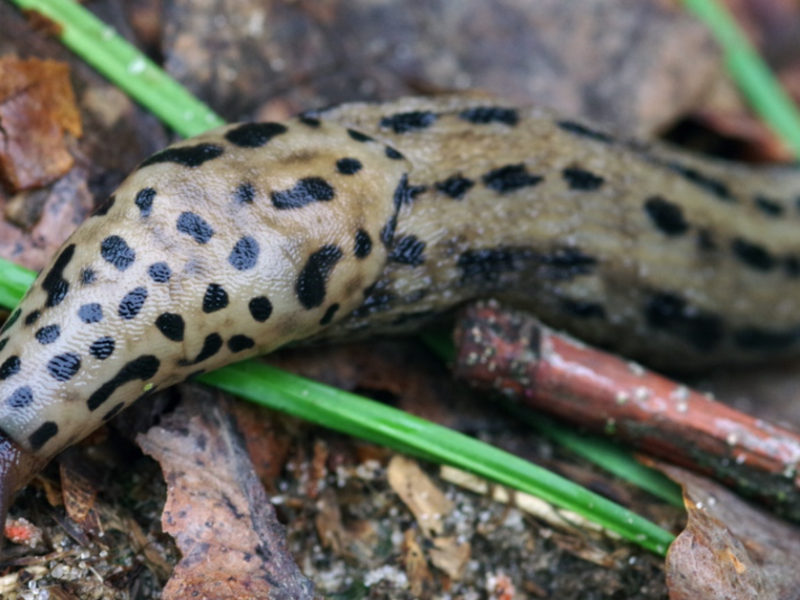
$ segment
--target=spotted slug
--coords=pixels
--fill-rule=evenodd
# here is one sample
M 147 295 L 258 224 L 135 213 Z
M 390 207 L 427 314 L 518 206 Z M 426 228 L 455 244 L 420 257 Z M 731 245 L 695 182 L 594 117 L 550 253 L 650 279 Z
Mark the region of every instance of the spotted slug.
M 229 125 L 178 143 L 145 160 L 120 187 L 68 240 L 5 324 L 0 335 L 0 486 L 3 516 L 11 496 L 54 454 L 79 440 L 139 398 L 203 372 L 302 340 L 332 340 L 415 330 L 468 299 L 489 296 L 530 309 L 544 321 L 583 339 L 661 368 L 705 367 L 797 354 L 800 343 L 800 172 L 787 168 L 755 170 L 691 156 L 663 146 L 615 138 L 607 132 L 535 107 L 522 109 L 482 98 L 411 98 L 380 104 L 351 104 L 308 113 L 288 121 Z

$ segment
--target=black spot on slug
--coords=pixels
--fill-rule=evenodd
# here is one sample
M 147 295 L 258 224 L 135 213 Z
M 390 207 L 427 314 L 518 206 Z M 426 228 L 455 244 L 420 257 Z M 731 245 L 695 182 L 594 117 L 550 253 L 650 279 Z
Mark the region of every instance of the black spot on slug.
M 229 131 L 225 134 L 225 138 L 236 146 L 248 148 L 262 147 L 275 137 L 283 134 L 288 131 L 287 127 L 283 124 L 271 122 L 263 123 L 247 123 L 239 126 Z
M 646 200 L 644 206 L 645 212 L 659 230 L 666 235 L 671 236 L 678 236 L 684 234 L 690 228 L 684 216 L 682 207 L 680 205 L 670 202 L 659 196 L 652 196 Z
M 614 141 L 613 137 L 603 132 L 598 131 L 576 122 L 565 120 L 555 122 L 557 126 L 564 131 L 603 143 L 613 143 Z
M 408 235 L 395 240 L 389 256 L 389 261 L 412 266 L 417 266 L 423 264 L 425 259 L 424 254 L 426 243 L 420 240 L 414 235 Z
M 783 258 L 783 264 L 784 270 L 789 277 L 795 278 L 800 276 L 800 258 L 793 256 L 789 256 Z
M 408 183 L 408 174 L 403 174 L 393 194 L 393 202 L 396 210 L 397 209 L 406 204 L 410 204 L 416 196 L 425 191 L 426 187 L 421 185 L 419 186 L 413 186 Z
M 113 235 L 102 240 L 101 245 L 101 255 L 103 259 L 115 267 L 118 271 L 123 271 L 127 269 L 134 263 L 136 256 L 135 252 L 121 236 Z
M 369 136 L 358 131 L 352 129 L 348 129 L 347 132 L 350 137 L 355 141 L 364 143 L 374 141 L 372 137 Z
M 757 328 L 745 328 L 734 332 L 733 337 L 734 343 L 742 349 L 759 352 L 784 350 L 800 341 L 800 328 L 795 328 L 785 331 L 775 331 Z
M 87 401 L 87 406 L 90 411 L 94 411 L 107 401 L 116 390 L 123 385 L 131 381 L 138 380 L 143 381 L 152 377 L 156 374 L 160 366 L 160 362 L 154 355 L 143 355 L 130 361 L 123 366 L 114 377 L 105 383 L 91 395 Z
M 156 194 L 156 190 L 148 187 L 141 190 L 137 193 L 135 200 L 136 205 L 140 210 L 141 217 L 149 217 L 152 210 L 152 204 Z
M 169 265 L 165 262 L 158 262 L 148 266 L 148 275 L 155 283 L 165 283 L 170 280 L 172 273 Z
M 427 111 L 410 111 L 412 112 L 401 113 L 391 116 L 383 117 L 380 122 L 380 127 L 392 129 L 395 134 L 402 134 L 425 129 L 432 125 L 437 119 L 437 114 Z
M 668 162 L 665 166 L 671 170 L 681 175 L 684 179 L 705 191 L 710 193 L 718 199 L 727 202 L 735 202 L 736 200 L 726 183 L 708 176 L 693 168 L 685 166 L 675 162 Z
M 30 405 L 33 400 L 33 395 L 32 388 L 28 386 L 23 386 L 16 389 L 7 400 L 7 404 L 13 408 L 19 409 L 20 408 L 24 408 Z
M 712 233 L 710 230 L 703 228 L 698 231 L 697 242 L 698 246 L 701 250 L 710 252 L 717 249 L 717 245 L 715 241 Z
M 487 124 L 495 122 L 502 123 L 511 126 L 516 125 L 519 120 L 517 111 L 513 109 L 507 108 L 485 106 L 483 107 L 476 107 L 464 110 L 458 115 L 461 119 L 474 124 Z
M 512 192 L 525 187 L 532 187 L 542 182 L 544 178 L 541 176 L 528 173 L 523 163 L 515 165 L 510 165 L 493 170 L 485 174 L 482 179 L 485 186 L 501 194 Z
M 565 298 L 560 300 L 561 309 L 571 315 L 580 318 L 605 318 L 606 314 L 605 307 L 601 304 L 587 301 L 570 299 Z
M 318 323 L 322 326 L 325 326 L 331 323 L 336 313 L 340 307 L 339 303 L 332 303 L 326 310 L 323 316 Z
M 181 315 L 173 313 L 163 313 L 156 319 L 155 324 L 158 329 L 167 339 L 177 342 L 184 341 L 185 323 Z
M 297 119 L 305 125 L 312 128 L 318 128 L 322 122 L 317 118 L 306 116 L 301 116 Z
M 97 303 L 89 303 L 81 306 L 78 311 L 78 316 L 83 323 L 90 324 L 100 322 L 103 317 L 103 313 L 101 305 Z
M 87 285 L 94 283 L 96 279 L 96 274 L 94 270 L 87 267 L 82 270 L 80 274 L 81 282 L 82 284 Z
M 58 305 L 63 301 L 67 294 L 69 289 L 69 283 L 64 277 L 64 270 L 73 258 L 75 249 L 75 244 L 69 244 L 62 252 L 56 260 L 53 266 L 44 279 L 42 283 L 42 288 L 47 292 L 46 307 L 54 307 Z
M 99 206 L 91 216 L 95 217 L 104 216 L 109 212 L 114 205 L 116 201 L 115 195 L 111 195 L 108 199 Z
M 183 212 L 179 217 L 177 221 L 177 230 L 193 238 L 198 244 L 206 244 L 215 233 L 213 229 L 205 220 L 195 213 L 189 212 Z
M 404 155 L 391 146 L 385 146 L 385 154 L 389 159 L 394 160 L 401 160 L 405 158 Z
M 443 181 L 436 183 L 435 186 L 437 190 L 454 199 L 458 200 L 462 199 L 468 190 L 474 186 L 474 181 L 462 176 L 454 175 Z
M 294 187 L 288 190 L 272 192 L 271 196 L 273 204 L 277 209 L 284 210 L 301 208 L 314 202 L 326 202 L 332 200 L 335 194 L 334 188 L 323 179 L 319 177 L 310 177 L 299 180 Z
M 29 436 L 28 441 L 33 451 L 39 451 L 48 441 L 58 434 L 59 429 L 58 424 L 52 421 L 48 421 L 44 423 Z
M 754 198 L 754 205 L 764 214 L 771 217 L 778 217 L 784 214 L 785 208 L 780 202 L 761 195 L 759 195 Z
M 228 262 L 236 269 L 240 271 L 248 270 L 255 267 L 258 259 L 260 249 L 257 241 L 253 238 L 249 236 L 244 236 L 236 243 L 228 258 Z
M 51 324 L 39 329 L 35 334 L 36 339 L 40 344 L 45 345 L 55 342 L 59 337 L 61 332 L 58 324 Z
M 538 256 L 537 259 L 542 265 L 539 276 L 545 279 L 552 279 L 556 280 L 569 279 L 581 275 L 587 275 L 592 273 L 593 267 L 597 265 L 597 260 L 593 257 L 576 248 L 568 248 L 558 248 L 552 252 Z
M 38 310 L 34 310 L 29 313 L 24 320 L 24 325 L 28 326 L 32 325 L 37 322 L 40 317 L 42 313 Z
M 379 236 L 382 243 L 387 247 L 391 245 L 396 230 L 398 215 L 396 213 L 391 216 L 387 222 L 381 229 Z
M 254 319 L 259 322 L 266 322 L 272 314 L 273 308 L 272 304 L 268 298 L 264 296 L 259 296 L 251 299 L 248 305 L 249 311 Z
M 223 148 L 214 144 L 206 143 L 202 143 L 194 146 L 166 149 L 153 155 L 141 163 L 138 168 L 142 169 L 149 166 L 160 163 L 174 163 L 191 168 L 195 168 L 206 162 L 217 158 L 223 154 Z
M 204 341 L 202 349 L 194 360 L 189 363 L 185 361 L 181 361 L 181 366 L 187 366 L 190 364 L 197 364 L 210 358 L 219 352 L 222 347 L 223 343 L 222 337 L 217 333 L 212 333 L 207 335 Z
M 125 320 L 131 320 L 135 318 L 142 308 L 147 298 L 148 292 L 146 288 L 140 286 L 127 293 L 120 302 L 118 309 L 118 313 L 119 317 Z
M 80 369 L 81 365 L 81 357 L 77 354 L 69 352 L 57 355 L 50 359 L 47 364 L 47 369 L 51 376 L 58 381 L 63 382 L 69 381 Z
M 21 367 L 21 362 L 18 356 L 11 356 L 3 362 L 0 366 L 0 380 L 4 380 L 18 373 Z
M 337 171 L 341 174 L 346 175 L 352 175 L 358 173 L 363 167 L 362 163 L 358 160 L 354 158 L 342 158 L 337 161 L 336 164 Z
M 227 307 L 229 302 L 229 298 L 227 293 L 221 285 L 214 283 L 210 283 L 207 288 L 203 298 L 202 310 L 207 314 L 218 311 Z
M 603 186 L 605 180 L 601 177 L 587 170 L 575 167 L 569 167 L 562 170 L 562 175 L 571 190 L 580 191 L 594 191 Z
M 363 229 L 359 229 L 356 234 L 355 239 L 354 253 L 357 259 L 364 259 L 370 255 L 372 247 L 372 241 L 368 232 Z
M 245 182 L 238 186 L 234 193 L 234 198 L 237 202 L 242 203 L 251 204 L 255 198 L 256 190 L 253 184 L 249 182 Z
M 462 271 L 461 282 L 468 282 L 477 280 L 489 283 L 497 282 L 502 273 L 518 271 L 523 269 L 526 261 L 530 260 L 533 255 L 533 251 L 504 248 L 492 248 L 488 249 L 468 250 L 459 256 L 456 265 Z
M 112 355 L 115 349 L 115 342 L 113 338 L 109 336 L 104 336 L 94 341 L 89 347 L 89 353 L 94 357 L 100 360 L 104 360 Z
M 295 291 L 298 299 L 303 307 L 308 310 L 320 306 L 325 300 L 327 280 L 336 263 L 342 258 L 343 254 L 340 248 L 334 245 L 326 245 L 311 254 L 298 276 L 295 286 Z
M 776 263 L 776 259 L 763 246 L 756 244 L 737 238 L 732 243 L 732 249 L 736 257 L 744 264 L 754 269 L 762 271 L 768 271 L 773 269 Z
M 237 353 L 254 347 L 255 343 L 253 339 L 245 335 L 238 334 L 233 336 L 228 340 L 227 344 L 231 352 Z
M 669 333 L 685 340 L 701 351 L 711 351 L 721 342 L 724 332 L 723 322 L 721 318 L 710 313 L 698 310 L 688 305 L 684 299 L 672 293 L 657 293 L 652 296 L 645 306 L 645 315 L 649 324 L 655 328 L 664 330 Z

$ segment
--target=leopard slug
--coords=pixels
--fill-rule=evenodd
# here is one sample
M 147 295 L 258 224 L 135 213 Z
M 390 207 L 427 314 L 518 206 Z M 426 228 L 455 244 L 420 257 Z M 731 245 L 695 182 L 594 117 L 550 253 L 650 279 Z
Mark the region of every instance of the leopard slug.
M 451 96 L 430 99 L 409 98 L 383 104 L 352 104 L 304 114 L 289 121 L 229 125 L 176 144 L 148 158 L 70 238 L 41 274 L 0 332 L 0 486 L 3 517 L 11 496 L 54 454 L 81 439 L 142 396 L 203 372 L 302 340 L 342 339 L 416 329 L 469 298 L 491 296 L 529 309 L 546 322 L 583 339 L 661 368 L 709 367 L 721 363 L 741 363 L 799 354 L 800 334 L 800 172 L 787 168 L 757 170 L 694 157 L 663 146 L 629 141 L 536 107 L 522 109 L 486 99 Z

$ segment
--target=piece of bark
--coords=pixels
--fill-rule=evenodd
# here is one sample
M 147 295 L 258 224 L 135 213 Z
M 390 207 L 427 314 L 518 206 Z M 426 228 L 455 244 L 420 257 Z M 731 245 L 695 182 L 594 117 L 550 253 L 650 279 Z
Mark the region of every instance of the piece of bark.
M 168 497 L 162 519 L 163 529 L 175 537 L 183 555 L 163 593 L 163 598 L 211 597 L 222 598 L 261 597 L 294 599 L 313 597 L 313 584 L 304 577 L 288 552 L 284 531 L 246 453 L 241 436 L 230 413 L 230 401 L 220 393 L 198 386 L 183 386 L 184 398 L 175 412 L 165 417 L 160 425 L 136 437 L 143 451 L 160 462 L 169 486 Z
M 456 329 L 457 358 L 454 370 L 457 377 L 480 389 L 494 391 L 508 399 L 552 414 L 594 431 L 608 433 L 649 453 L 712 475 L 773 505 L 788 517 L 800 520 L 800 477 L 797 472 L 800 455 L 800 436 L 791 431 L 739 412 L 681 384 L 656 374 L 637 364 L 589 347 L 544 326 L 529 313 L 502 308 L 493 300 L 472 305 L 463 310 Z

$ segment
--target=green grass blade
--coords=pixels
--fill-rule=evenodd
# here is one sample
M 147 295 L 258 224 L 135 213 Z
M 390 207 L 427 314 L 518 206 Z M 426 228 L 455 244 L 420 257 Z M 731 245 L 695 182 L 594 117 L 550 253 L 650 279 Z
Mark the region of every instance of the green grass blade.
M 19 301 L 35 279 L 35 273 L 4 259 L 0 258 L 0 307 L 5 307 L 10 309 L 16 306 Z
M 684 0 L 684 4 L 699 18 L 705 22 L 723 49 L 728 67 L 732 75 L 755 109 L 765 121 L 792 149 L 795 155 L 800 157 L 800 114 L 797 108 L 753 47 L 748 39 L 729 12 L 715 0 Z
M 36 11 L 60 25 L 59 37 L 62 42 L 116 85 L 156 115 L 166 124 L 183 136 L 196 135 L 225 122 L 181 85 L 120 36 L 117 32 L 72 0 L 12 0 L 19 8 Z

